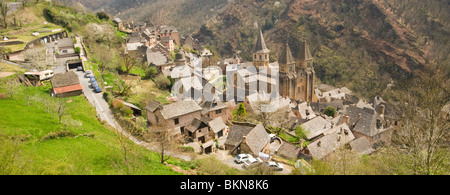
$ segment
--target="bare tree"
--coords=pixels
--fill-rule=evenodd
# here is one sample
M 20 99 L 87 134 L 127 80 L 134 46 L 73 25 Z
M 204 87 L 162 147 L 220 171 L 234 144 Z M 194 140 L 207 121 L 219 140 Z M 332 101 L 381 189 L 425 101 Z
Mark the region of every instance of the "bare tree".
M 160 159 L 160 163 L 162 164 L 168 160 L 170 159 L 171 155 L 170 156 L 171 151 L 175 148 L 176 142 L 176 141 L 172 139 L 171 131 L 167 129 L 166 125 L 161 123 L 159 124 L 155 124 L 154 126 L 150 127 L 149 131 L 147 135 L 152 142 L 156 143 L 157 152 L 159 155 Z
M 121 148 L 122 155 L 123 159 L 122 163 L 115 165 L 126 175 L 135 175 L 142 174 L 144 166 L 142 160 L 136 152 L 135 144 L 129 141 L 131 136 L 129 133 L 131 133 L 134 131 L 134 127 L 130 125 L 123 124 L 121 125 L 125 130 L 125 132 L 121 132 L 117 131 L 116 132 Z
M 401 103 L 400 106 L 403 111 L 401 130 L 396 132 L 393 136 L 392 140 L 395 145 L 393 155 L 396 155 L 398 160 L 402 161 L 403 170 L 407 170 L 406 174 L 424 174 L 428 175 L 439 174 L 450 174 L 449 164 L 450 154 L 449 139 L 450 141 L 450 124 L 441 113 L 442 107 L 450 101 L 449 80 L 447 70 L 440 67 L 429 67 L 423 72 L 417 74 L 417 78 L 408 90 L 402 95 L 404 99 Z
M 92 53 L 94 54 L 97 59 L 102 63 L 100 64 L 99 65 L 99 69 L 102 71 L 109 67 L 111 67 L 110 65 L 113 61 L 114 60 L 114 56 L 112 52 L 107 52 L 107 46 L 103 44 L 94 44 L 91 48 Z
M 126 71 L 126 74 L 129 74 L 130 70 L 135 66 L 138 64 L 139 64 L 139 60 L 137 59 L 136 55 L 135 55 L 131 53 L 123 53 L 122 56 L 122 63 L 125 67 Z
M 66 112 L 66 102 L 63 100 L 58 100 L 56 104 L 56 108 L 58 115 L 59 119 L 59 123 L 61 126 L 62 122 L 62 118 Z

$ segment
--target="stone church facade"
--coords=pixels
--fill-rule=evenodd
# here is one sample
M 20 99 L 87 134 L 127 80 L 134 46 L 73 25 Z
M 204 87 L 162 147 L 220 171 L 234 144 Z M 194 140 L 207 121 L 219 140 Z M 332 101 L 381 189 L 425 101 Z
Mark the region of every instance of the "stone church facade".
M 295 59 L 292 54 L 287 42 L 279 54 L 278 60 L 279 68 L 279 92 L 282 97 L 304 102 L 316 102 L 317 98 L 314 92 L 315 71 L 313 65 L 313 58 L 309 49 L 307 42 L 303 41 L 299 52 Z M 266 46 L 262 32 L 260 31 L 255 48 L 253 52 L 253 65 L 258 69 L 265 67 L 269 68 L 269 55 L 270 51 Z

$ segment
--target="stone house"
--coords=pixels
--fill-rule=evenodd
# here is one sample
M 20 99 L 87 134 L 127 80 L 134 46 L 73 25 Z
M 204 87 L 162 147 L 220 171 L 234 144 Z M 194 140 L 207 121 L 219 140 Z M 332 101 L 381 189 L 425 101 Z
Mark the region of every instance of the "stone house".
M 147 120 L 149 125 L 164 124 L 167 129 L 173 130 L 173 134 L 185 134 L 185 127 L 191 123 L 195 118 L 200 118 L 202 108 L 195 102 L 191 100 L 184 100 L 169 104 L 164 105 L 157 101 L 153 100 L 147 104 L 145 108 L 147 111 Z
M 231 126 L 227 139 L 225 143 L 225 149 L 230 151 L 229 153 L 234 155 L 242 153 L 246 153 L 255 156 L 259 156 L 260 152 L 266 153 L 270 152 L 269 144 L 270 138 L 262 124 L 257 125 L 252 127 L 252 125 L 248 126 L 240 125 L 235 125 Z
M 180 36 L 178 31 L 175 27 L 171 26 L 168 26 L 164 25 L 159 28 L 158 36 L 160 37 L 161 41 L 163 37 L 171 37 L 175 44 L 180 45 Z
M 228 120 L 228 113 L 229 111 L 228 106 L 221 101 L 216 97 L 217 98 L 213 98 L 212 101 L 206 101 L 201 104 L 202 110 L 201 114 L 212 119 L 221 118 L 223 122 L 229 121 Z
M 356 138 L 352 133 L 347 124 L 343 123 L 343 124 L 337 126 L 323 133 L 324 136 L 312 142 L 306 147 L 305 152 L 315 159 L 322 159 L 326 157 L 341 147 L 343 147 L 350 142 Z
M 214 119 L 210 121 L 209 121 L 208 125 L 210 128 L 212 132 L 213 137 L 214 139 L 218 139 L 222 137 L 226 134 L 226 132 L 228 129 L 228 127 L 224 122 L 221 117 L 218 117 Z
M 354 140 L 349 143 L 351 150 L 359 154 L 369 154 L 375 151 L 372 147 L 369 141 L 364 137 L 361 137 Z
M 174 49 L 174 42 L 171 36 L 165 36 L 167 37 L 162 37 L 161 39 L 161 43 L 168 48 L 169 51 L 173 51 Z
M 321 116 L 318 116 L 300 125 L 305 131 L 307 140 L 311 140 L 309 141 L 316 139 L 322 135 L 323 133 L 332 128 L 332 124 Z M 288 131 L 287 133 L 292 135 L 295 136 L 296 136 L 295 132 L 293 131 Z
M 54 74 L 54 75 L 51 80 L 52 86 L 52 96 L 57 97 L 64 97 L 77 96 L 83 93 L 83 88 L 80 82 L 78 76 L 72 71 L 68 71 L 70 72 L 60 73 Z
M 210 129 L 208 125 L 208 123 L 213 120 L 211 119 L 206 117 L 203 117 L 199 118 L 194 118 L 190 124 L 185 127 L 186 132 L 185 130 L 184 135 L 185 135 L 192 141 L 196 141 L 200 143 L 204 143 L 207 141 L 211 140 L 211 136 L 209 135 Z
M 119 18 L 115 18 L 111 21 L 119 28 L 117 29 L 122 30 L 123 28 L 123 24 L 121 19 Z
M 391 141 L 391 138 L 394 127 L 384 119 L 383 115 L 381 115 L 373 109 L 365 107 L 361 108 L 354 106 L 350 105 L 345 111 L 342 117 L 342 122 L 348 123 L 349 126 L 356 138 L 366 137 L 373 147 L 376 148 L 382 145 L 389 145 Z

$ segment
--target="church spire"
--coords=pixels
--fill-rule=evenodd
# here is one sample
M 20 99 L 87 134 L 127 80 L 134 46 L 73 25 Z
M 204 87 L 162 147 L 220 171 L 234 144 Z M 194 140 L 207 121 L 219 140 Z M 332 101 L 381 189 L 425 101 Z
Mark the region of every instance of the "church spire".
M 255 48 L 254 53 L 268 53 L 269 51 L 269 50 L 266 45 L 263 35 L 262 31 L 260 30 L 257 40 Z
M 269 55 L 270 51 L 267 47 L 265 43 L 263 35 L 261 29 L 256 43 L 255 49 L 253 52 L 253 66 L 254 66 L 258 69 L 261 67 L 268 67 L 269 65 Z
M 288 43 L 286 42 L 285 46 L 286 47 L 281 50 L 281 54 L 278 61 L 281 64 L 286 64 L 286 65 L 290 64 L 295 63 L 295 59 L 292 54 L 290 49 Z
M 299 52 L 297 64 L 299 67 L 300 65 L 302 69 L 303 68 L 312 67 L 312 64 L 313 58 L 309 49 L 309 48 L 308 44 L 306 40 L 304 40 Z
M 311 54 L 309 48 L 308 44 L 306 40 L 302 41 L 302 46 L 300 50 L 299 57 L 300 60 L 304 60 L 306 61 L 311 60 L 313 59 Z

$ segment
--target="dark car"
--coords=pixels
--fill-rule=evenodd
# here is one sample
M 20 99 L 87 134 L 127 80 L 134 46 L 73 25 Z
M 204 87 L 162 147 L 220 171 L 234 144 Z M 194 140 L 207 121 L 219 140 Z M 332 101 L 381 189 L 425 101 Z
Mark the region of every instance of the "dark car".
M 94 90 L 97 94 L 98 93 L 102 92 L 101 88 L 97 85 L 94 86 Z
M 96 88 L 94 87 L 98 86 L 98 84 L 96 80 L 91 80 L 91 84 L 92 88 Z

